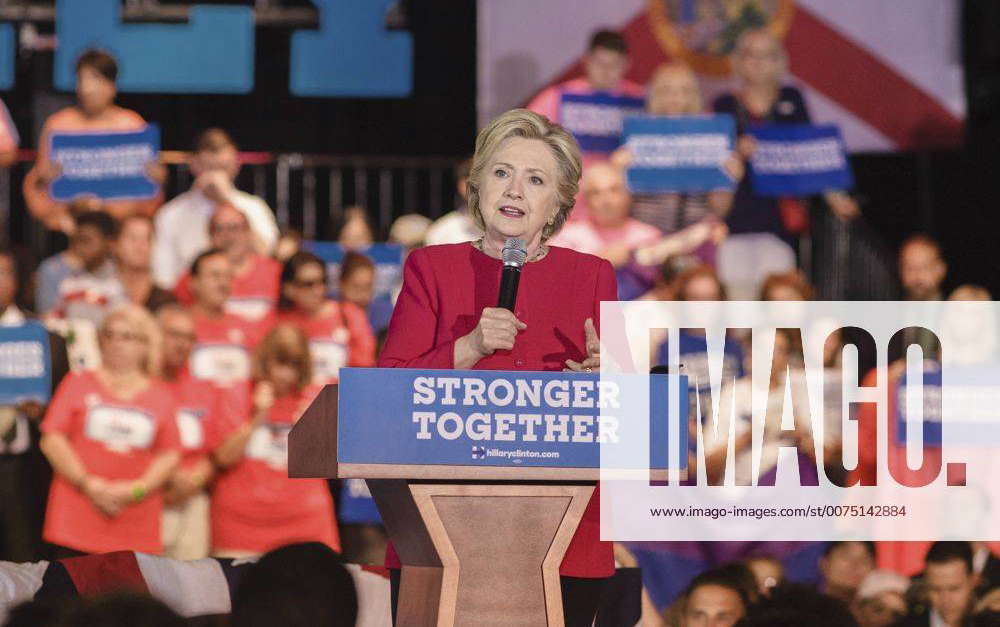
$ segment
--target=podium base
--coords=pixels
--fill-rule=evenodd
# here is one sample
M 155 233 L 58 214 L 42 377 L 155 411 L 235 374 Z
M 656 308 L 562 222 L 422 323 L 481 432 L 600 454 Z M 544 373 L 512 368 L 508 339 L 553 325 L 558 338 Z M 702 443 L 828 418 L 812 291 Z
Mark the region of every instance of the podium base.
M 410 480 L 368 480 L 369 485 L 403 566 L 397 612 L 397 625 L 409 627 L 502 625 L 563 626 L 563 615 L 559 573 L 560 564 L 595 488 L 594 484 L 437 483 Z

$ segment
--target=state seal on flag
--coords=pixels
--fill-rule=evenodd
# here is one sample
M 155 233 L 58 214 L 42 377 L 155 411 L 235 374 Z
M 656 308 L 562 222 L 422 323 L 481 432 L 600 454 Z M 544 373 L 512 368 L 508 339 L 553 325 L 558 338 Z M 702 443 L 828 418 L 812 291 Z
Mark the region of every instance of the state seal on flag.
M 688 63 L 696 72 L 720 76 L 730 73 L 729 57 L 740 35 L 746 30 L 765 27 L 781 40 L 787 34 L 794 11 L 794 0 L 649 0 L 648 15 L 652 30 L 661 46 L 670 58 Z

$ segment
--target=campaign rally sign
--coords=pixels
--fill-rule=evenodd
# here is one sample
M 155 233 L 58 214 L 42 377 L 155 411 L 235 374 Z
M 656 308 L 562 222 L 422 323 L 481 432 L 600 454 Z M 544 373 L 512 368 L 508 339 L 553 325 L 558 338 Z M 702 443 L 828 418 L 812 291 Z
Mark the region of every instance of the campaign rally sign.
M 27 321 L 23 324 L 15 326 L 0 326 L 0 405 L 9 406 L 30 400 L 46 404 L 50 398 L 51 384 L 51 365 L 48 334 L 44 326 L 36 321 Z
M 341 370 L 339 405 L 338 462 L 346 464 L 445 465 L 568 468 L 601 468 L 601 445 L 613 446 L 629 437 L 625 430 L 641 428 L 629 416 L 623 415 L 622 405 L 629 401 L 619 382 L 601 378 L 599 373 L 516 371 L 455 371 L 404 369 L 346 368 Z M 668 454 L 668 399 L 669 375 L 650 375 L 641 379 L 629 376 L 649 388 L 649 420 L 650 469 L 667 469 Z M 681 417 L 688 415 L 685 393 L 675 403 Z M 682 420 L 679 436 L 682 450 L 686 450 L 687 426 Z M 680 376 L 677 390 L 687 390 L 686 377 Z
M 588 94 L 580 94 L 566 93 L 562 94 L 560 104 L 560 124 L 573 134 L 583 152 L 610 153 L 620 146 L 624 119 L 628 116 L 643 113 L 645 104 L 644 99 L 602 92 L 596 92 Z
M 750 127 L 748 131 L 756 140 L 756 147 L 752 157 L 750 172 L 755 193 L 765 196 L 805 196 L 822 193 L 828 190 L 846 190 L 853 187 L 853 178 L 839 129 L 835 125 L 777 124 Z
M 906 372 L 901 376 L 896 389 L 895 407 L 896 435 L 896 444 L 906 445 L 908 433 L 907 424 L 908 420 L 907 405 L 907 394 L 915 394 L 914 398 L 922 398 L 922 441 L 924 447 L 940 447 L 942 443 L 942 370 L 935 364 L 924 369 L 922 380 L 922 387 L 908 382 Z M 926 365 L 930 366 L 933 362 L 926 361 Z M 918 389 L 912 391 L 913 386 Z
M 674 117 L 658 116 L 635 116 L 624 119 L 623 142 L 632 154 L 632 160 L 627 172 L 628 187 L 635 193 L 690 192 L 733 188 L 734 182 L 722 168 L 722 162 L 733 153 L 735 138 L 735 121 L 728 115 Z
M 376 299 L 380 297 L 387 296 L 398 286 L 402 283 L 402 268 L 404 256 L 403 248 L 396 244 L 377 243 L 357 251 L 369 257 L 375 263 L 375 276 L 374 295 Z M 346 250 L 337 242 L 304 241 L 302 245 L 304 249 L 318 256 L 327 264 L 328 284 L 328 291 L 332 297 L 337 297 L 340 273 L 340 265 Z
M 105 200 L 151 198 L 158 193 L 159 185 L 149 178 L 146 170 L 149 164 L 157 160 L 160 142 L 159 128 L 153 123 L 138 131 L 118 132 L 56 132 L 52 134 L 48 157 L 60 166 L 62 173 L 50 184 L 50 196 L 56 200 L 69 201 L 80 195 L 93 195 Z

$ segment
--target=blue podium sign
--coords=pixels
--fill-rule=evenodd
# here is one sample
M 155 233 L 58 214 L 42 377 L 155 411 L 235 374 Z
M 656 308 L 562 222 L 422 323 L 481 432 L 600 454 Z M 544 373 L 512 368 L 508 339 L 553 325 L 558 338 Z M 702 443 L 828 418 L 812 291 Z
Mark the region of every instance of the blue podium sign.
M 598 373 L 473 371 L 357 368 L 341 369 L 339 398 L 337 458 L 339 464 L 431 465 L 600 469 L 602 445 L 614 447 L 629 429 L 643 428 L 635 416 L 626 416 L 621 409 L 624 394 L 617 382 L 601 378 Z M 669 375 L 649 375 L 649 421 L 650 469 L 666 469 L 668 453 L 668 399 Z M 682 450 L 686 450 L 686 420 L 678 435 Z M 679 416 L 687 416 L 686 396 L 678 401 Z M 681 376 L 677 389 L 687 390 L 686 377 Z
M 146 170 L 149 165 L 157 160 L 160 140 L 158 126 L 150 124 L 140 131 L 95 133 L 87 132 L 58 132 L 52 134 L 49 156 L 52 161 L 60 166 L 62 173 L 50 184 L 50 195 L 54 200 L 69 201 L 80 195 L 91 194 L 105 200 L 151 198 L 158 192 L 159 186 L 149 178 Z

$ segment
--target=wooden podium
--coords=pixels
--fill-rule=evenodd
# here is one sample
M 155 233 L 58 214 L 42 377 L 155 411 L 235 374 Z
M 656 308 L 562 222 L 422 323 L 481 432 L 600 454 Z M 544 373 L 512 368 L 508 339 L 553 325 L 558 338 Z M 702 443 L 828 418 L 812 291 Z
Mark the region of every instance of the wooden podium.
M 371 378 L 397 377 L 365 390 L 364 369 L 341 370 L 345 397 L 337 385 L 326 386 L 289 434 L 289 477 L 365 478 L 403 566 L 397 612 L 397 626 L 560 626 L 564 625 L 559 572 L 561 561 L 594 492 L 600 467 L 549 467 L 538 461 L 533 465 L 490 465 L 469 459 L 467 447 L 465 463 L 394 463 L 407 452 L 388 454 L 382 449 L 401 438 L 410 449 L 427 444 L 427 440 L 406 440 L 406 429 L 414 429 L 408 418 L 384 416 L 384 425 L 372 425 L 373 416 L 399 413 L 400 400 L 392 396 L 406 396 L 408 380 L 396 380 L 408 371 L 367 371 Z M 354 402 L 369 403 L 364 411 L 357 411 Z M 368 431 L 366 439 L 357 437 L 357 431 Z M 473 445 L 472 459 L 479 453 Z

